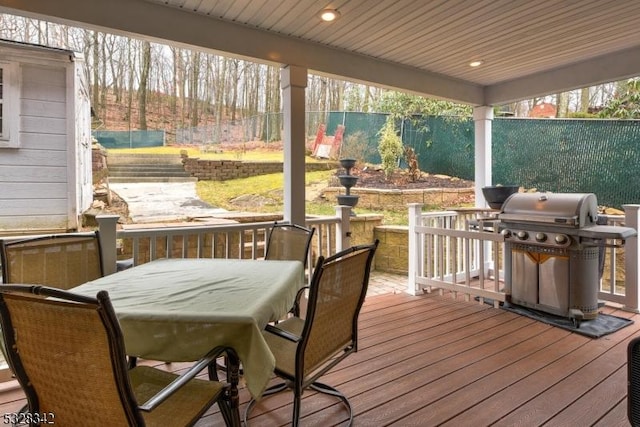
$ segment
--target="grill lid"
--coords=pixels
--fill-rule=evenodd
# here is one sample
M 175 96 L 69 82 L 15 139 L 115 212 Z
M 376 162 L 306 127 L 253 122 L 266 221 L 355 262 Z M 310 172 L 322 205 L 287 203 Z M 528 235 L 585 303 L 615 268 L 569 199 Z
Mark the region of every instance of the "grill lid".
M 595 194 L 589 193 L 539 193 L 516 193 L 510 196 L 503 204 L 498 218 L 504 222 L 533 223 L 566 227 L 579 228 L 595 225 L 597 220 L 597 203 Z

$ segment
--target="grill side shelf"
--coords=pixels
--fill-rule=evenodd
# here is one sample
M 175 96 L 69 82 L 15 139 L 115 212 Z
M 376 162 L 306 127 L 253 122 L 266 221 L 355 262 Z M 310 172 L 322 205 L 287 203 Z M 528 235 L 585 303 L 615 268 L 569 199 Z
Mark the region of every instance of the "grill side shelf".
M 553 216 L 512 214 L 503 213 L 498 216 L 501 221 L 521 223 L 544 224 L 550 224 L 558 226 L 570 226 L 575 227 L 579 224 L 577 216 L 567 217 L 561 217 L 561 218 Z
M 634 228 L 603 225 L 596 225 L 582 228 L 577 231 L 579 237 L 595 239 L 614 239 L 625 240 L 628 238 L 636 236 L 637 232 Z

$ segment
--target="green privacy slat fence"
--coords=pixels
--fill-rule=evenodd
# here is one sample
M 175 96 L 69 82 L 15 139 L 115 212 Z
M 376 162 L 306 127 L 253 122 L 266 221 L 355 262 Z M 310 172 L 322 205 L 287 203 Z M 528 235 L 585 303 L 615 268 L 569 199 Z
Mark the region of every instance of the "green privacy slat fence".
M 397 129 L 401 131 L 403 144 L 414 149 L 418 157 L 420 168 L 431 173 L 444 174 L 460 177 L 466 179 L 474 179 L 474 132 L 473 123 L 470 119 L 460 118 L 426 117 L 421 119 L 409 120 L 397 124 Z M 338 124 L 345 124 L 344 140 L 348 144 L 348 137 L 357 132 L 362 132 L 365 136 L 370 145 L 369 154 L 364 161 L 375 164 L 380 164 L 380 157 L 377 151 L 379 137 L 378 133 L 383 126 L 387 118 L 387 114 L 375 113 L 333 112 L 329 114 L 327 134 L 333 135 Z M 400 167 L 406 166 L 401 162 Z
M 599 204 L 619 208 L 626 203 L 640 203 L 640 121 L 629 120 L 527 119 L 495 118 L 492 125 L 493 184 L 516 184 L 529 189 L 534 188 L 540 191 L 567 192 L 588 192 L 596 194 Z M 410 120 L 397 128 L 402 130 L 403 143 L 415 149 L 418 156 L 420 169 L 429 173 L 449 175 L 474 180 L 474 125 L 472 119 L 428 117 L 414 125 Z M 346 113 L 330 113 L 327 129 L 327 134 L 333 134 L 337 124 L 345 123 L 345 141 L 352 133 L 360 131 L 367 135 L 367 139 L 377 154 L 378 132 L 386 120 L 386 114 Z M 366 162 L 380 163 L 378 154 L 367 157 Z
M 565 192 L 590 192 L 596 194 L 599 204 L 619 208 L 623 204 L 640 202 L 640 149 L 640 121 L 602 120 L 496 119 L 493 126 L 493 183 L 514 183 L 542 191 Z
M 368 141 L 370 148 L 366 161 L 373 164 L 377 164 L 381 163 L 381 159 L 377 151 L 378 139 L 378 132 L 383 126 L 386 120 L 387 114 L 350 112 L 331 112 L 328 117 L 326 131 L 326 135 L 334 135 L 337 127 L 340 123 L 345 126 L 344 142 L 348 136 L 361 131 L 363 137 Z
M 474 180 L 474 126 L 471 120 L 458 118 L 428 117 L 419 122 L 411 121 L 405 121 L 403 125 L 403 143 L 414 149 L 418 157 L 420 168 L 431 173 L 448 175 L 470 180 Z
M 165 142 L 165 132 L 161 130 L 146 131 L 137 130 L 133 131 L 93 131 L 93 135 L 103 147 L 110 149 L 117 148 L 137 148 L 163 146 Z

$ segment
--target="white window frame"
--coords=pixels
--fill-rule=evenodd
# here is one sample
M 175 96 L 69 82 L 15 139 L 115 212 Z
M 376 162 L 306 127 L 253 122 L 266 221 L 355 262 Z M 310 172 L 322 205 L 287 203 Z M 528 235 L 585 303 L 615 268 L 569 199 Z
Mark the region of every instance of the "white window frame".
M 0 61 L 0 69 L 2 69 L 2 99 L 0 99 L 0 107 L 2 110 L 2 122 L 0 130 L 0 148 L 17 148 L 20 146 L 19 129 L 20 108 L 19 95 L 20 88 L 19 67 L 17 63 L 13 62 Z

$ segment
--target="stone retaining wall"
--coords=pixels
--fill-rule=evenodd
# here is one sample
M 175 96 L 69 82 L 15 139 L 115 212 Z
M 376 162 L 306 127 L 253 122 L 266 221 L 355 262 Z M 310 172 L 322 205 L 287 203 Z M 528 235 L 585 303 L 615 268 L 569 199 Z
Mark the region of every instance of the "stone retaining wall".
M 358 202 L 355 208 L 378 209 L 382 208 L 394 210 L 406 210 L 409 203 L 419 203 L 429 206 L 435 205 L 440 207 L 447 206 L 456 206 L 474 196 L 474 188 L 442 188 L 401 190 L 397 189 L 374 189 L 353 187 L 350 194 L 359 196 Z M 341 194 L 345 194 L 345 189 L 341 187 L 328 187 L 322 192 L 326 199 L 337 203 L 337 195 Z
M 93 144 L 92 149 L 92 176 L 94 185 L 100 182 L 108 176 L 107 159 L 107 152 L 98 144 Z
M 195 177 L 199 180 L 205 180 L 222 181 L 283 172 L 283 162 L 250 162 L 239 160 L 203 160 L 196 158 L 183 157 L 183 162 L 185 169 L 191 176 Z M 332 162 L 324 163 L 306 163 L 306 172 L 314 171 L 329 170 L 338 168 L 339 164 Z
M 398 274 L 408 274 L 408 226 L 379 226 L 374 228 L 374 238 L 380 239 L 380 241 L 375 257 L 375 270 Z

